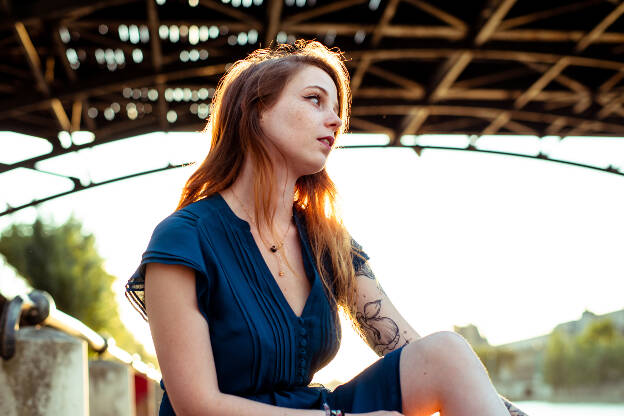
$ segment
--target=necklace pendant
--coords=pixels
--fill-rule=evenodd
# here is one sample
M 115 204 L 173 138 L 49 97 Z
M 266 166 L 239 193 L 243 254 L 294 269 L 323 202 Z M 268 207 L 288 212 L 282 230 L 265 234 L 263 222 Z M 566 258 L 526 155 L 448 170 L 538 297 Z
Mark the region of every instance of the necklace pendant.
M 283 271 L 279 271 L 279 273 L 278 273 L 280 277 L 283 277 L 285 273 Z
M 273 244 L 270 248 L 271 252 L 275 253 L 276 252 L 278 251 L 278 247 L 274 245 Z

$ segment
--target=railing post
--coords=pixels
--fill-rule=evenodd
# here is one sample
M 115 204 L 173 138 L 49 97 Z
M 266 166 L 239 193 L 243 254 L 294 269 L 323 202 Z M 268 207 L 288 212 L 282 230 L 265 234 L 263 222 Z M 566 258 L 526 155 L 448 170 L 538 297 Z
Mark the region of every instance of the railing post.
M 116 362 L 103 360 L 93 360 L 89 362 L 89 393 L 90 397 L 89 412 L 89 416 L 133 416 L 135 407 L 134 392 L 134 380 L 132 368 L 128 365 Z
M 17 332 L 15 354 L 10 360 L 0 360 L 0 415 L 19 416 L 25 415 L 34 416 L 60 415 L 69 416 L 88 416 L 88 408 L 87 346 L 84 341 L 50 328 L 23 327 Z
M 161 408 L 160 407 L 164 393 L 161 387 L 159 382 L 152 382 L 152 390 L 154 394 L 154 398 L 155 408 L 157 411 Z

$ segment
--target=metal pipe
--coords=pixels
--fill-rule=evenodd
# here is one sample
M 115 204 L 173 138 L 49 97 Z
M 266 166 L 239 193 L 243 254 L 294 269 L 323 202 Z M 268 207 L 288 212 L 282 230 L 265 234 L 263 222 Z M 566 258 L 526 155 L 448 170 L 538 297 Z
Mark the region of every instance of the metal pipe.
M 117 360 L 133 367 L 134 370 L 157 382 L 161 380 L 161 374 L 154 368 L 142 362 L 138 354 L 133 355 L 116 346 L 113 338 L 106 339 L 77 319 L 64 313 L 56 308 L 53 298 L 44 291 L 35 290 L 27 295 L 19 295 L 4 304 L 0 320 L 0 356 L 7 361 L 15 354 L 16 335 L 20 325 L 43 325 L 51 327 L 73 336 L 80 338 L 86 341 L 90 348 L 100 354 L 107 353 Z
M 19 320 L 23 301 L 21 297 L 18 296 L 8 302 L 5 302 L 0 319 L 0 355 L 5 360 L 10 359 L 15 354 L 16 337 L 16 333 L 19 328 Z

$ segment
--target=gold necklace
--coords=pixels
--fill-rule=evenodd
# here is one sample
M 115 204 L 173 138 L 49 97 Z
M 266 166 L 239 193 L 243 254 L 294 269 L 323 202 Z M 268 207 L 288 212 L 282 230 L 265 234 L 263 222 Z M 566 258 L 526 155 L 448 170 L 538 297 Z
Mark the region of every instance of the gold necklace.
M 281 252 L 279 250 L 284 247 L 284 241 L 290 229 L 293 220 L 290 220 L 287 229 L 282 240 L 278 240 L 276 244 L 267 245 L 266 241 L 260 236 L 263 242 L 272 253 L 276 255 L 277 260 L 278 264 L 278 275 L 281 277 L 285 276 L 282 266 L 282 259 L 287 264 L 288 268 L 292 271 L 292 269 L 289 264 L 287 260 L 282 258 Z M 251 215 L 245 206 L 232 189 L 231 190 L 232 194 L 246 214 L 251 222 L 255 225 L 260 233 L 259 227 L 257 221 L 255 221 L 255 217 Z

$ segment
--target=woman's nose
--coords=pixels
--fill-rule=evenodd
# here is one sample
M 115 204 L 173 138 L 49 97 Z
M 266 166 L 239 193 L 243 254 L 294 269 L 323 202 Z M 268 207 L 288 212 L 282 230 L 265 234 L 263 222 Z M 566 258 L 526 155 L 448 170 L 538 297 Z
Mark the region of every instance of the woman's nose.
M 342 124 L 342 119 L 332 110 L 331 112 L 330 110 L 330 115 L 328 123 L 328 125 L 332 126 L 336 130 L 338 130 Z

